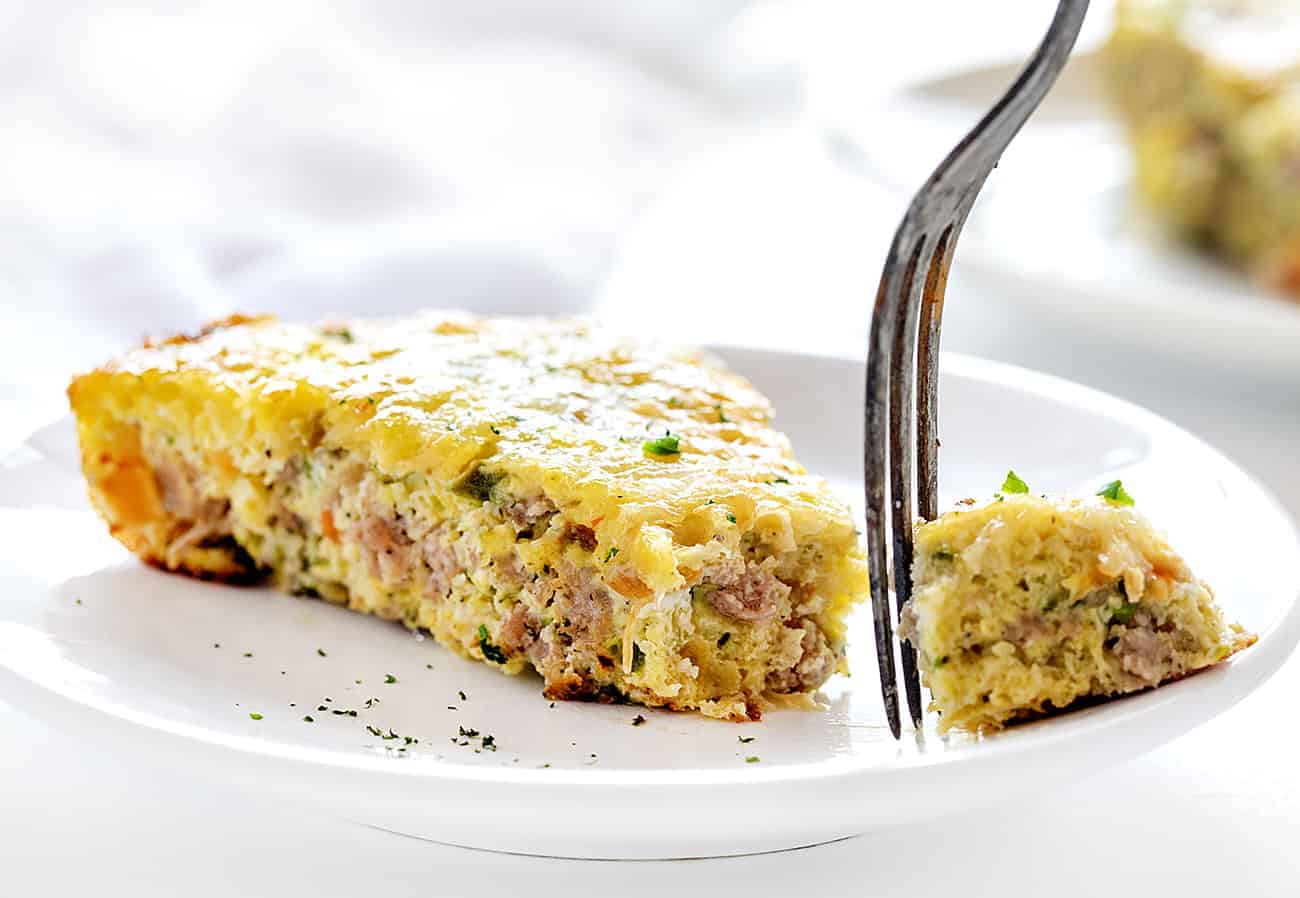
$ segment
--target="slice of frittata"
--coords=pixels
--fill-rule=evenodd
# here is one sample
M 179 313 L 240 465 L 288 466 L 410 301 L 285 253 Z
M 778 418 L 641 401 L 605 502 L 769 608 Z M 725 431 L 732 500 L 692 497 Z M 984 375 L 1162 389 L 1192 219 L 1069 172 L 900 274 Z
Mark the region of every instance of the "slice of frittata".
M 151 343 L 75 380 L 69 388 L 91 497 L 115 537 L 144 560 L 169 570 L 226 580 L 270 578 L 281 587 L 427 630 L 452 650 L 514 674 L 532 667 L 544 677 L 546 697 L 631 701 L 737 720 L 759 718 L 766 693 L 809 693 L 844 666 L 845 616 L 866 594 L 865 563 L 848 509 L 793 459 L 788 440 L 770 427 L 771 407 L 747 382 L 700 354 L 636 344 L 582 322 L 484 318 L 433 312 L 409 319 L 310 326 L 242 317 L 215 324 L 198 336 Z
M 1026 494 L 1007 494 L 984 504 L 961 507 L 916 528 L 913 596 L 903 613 L 902 635 L 917 647 L 922 676 L 932 695 L 932 708 L 941 712 L 940 731 L 995 729 L 1015 719 L 1066 708 L 1082 698 L 1111 696 L 1145 689 L 1215 664 L 1255 642 L 1255 636 L 1225 622 L 1209 587 L 1198 579 L 1145 518 L 1126 503 L 1131 501 L 1116 481 L 1108 491 L 1113 498 L 1055 499 Z

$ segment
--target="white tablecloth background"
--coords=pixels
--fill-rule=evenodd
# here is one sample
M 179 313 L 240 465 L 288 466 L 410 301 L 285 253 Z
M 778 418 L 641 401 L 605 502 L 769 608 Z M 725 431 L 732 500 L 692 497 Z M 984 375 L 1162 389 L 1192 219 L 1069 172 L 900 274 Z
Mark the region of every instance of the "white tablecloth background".
M 308 316 L 336 311 L 386 312 L 428 303 L 514 311 L 595 311 L 638 328 L 671 319 L 697 335 L 845 352 L 860 346 L 868 299 L 899 204 L 835 165 L 817 131 L 816 105 L 879 92 L 918 72 L 1026 50 L 1046 20 L 1046 4 L 911 4 L 672 2 L 641 4 L 572 0 L 411 3 L 109 4 L 63 2 L 0 4 L 0 310 L 0 449 L 61 412 L 65 378 L 151 330 L 180 328 L 239 307 Z M 111 756 L 87 739 L 73 740 L 0 701 L 0 895 L 262 895 L 449 894 L 900 894 L 1294 894 L 1300 789 L 1290 712 L 1300 675 L 1295 661 L 1243 705 L 1167 747 L 1092 780 L 984 812 L 794 852 L 727 860 L 618 864 L 502 856 L 430 844 L 276 806 L 149 757 Z M 1001 302 L 994 286 L 964 282 L 958 261 L 945 330 L 945 346 L 1059 373 L 1142 403 L 1198 433 L 1249 468 L 1300 515 L 1300 391 L 1294 383 L 1258 382 L 1182 359 L 1117 347 Z

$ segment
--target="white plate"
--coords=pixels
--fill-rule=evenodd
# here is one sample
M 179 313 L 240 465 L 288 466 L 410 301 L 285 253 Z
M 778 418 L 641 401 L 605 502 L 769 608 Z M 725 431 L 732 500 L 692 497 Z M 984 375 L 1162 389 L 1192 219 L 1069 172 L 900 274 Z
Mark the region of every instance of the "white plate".
M 1259 645 L 1219 668 L 1159 690 L 1018 728 L 984 741 L 927 734 L 895 743 L 883 723 L 866 608 L 852 622 L 854 678 L 836 678 L 824 689 L 825 711 L 773 710 L 760 724 L 738 725 L 630 707 L 545 702 L 534 677 L 511 678 L 463 660 L 399 627 L 318 602 L 188 580 L 140 566 L 109 538 L 85 504 L 68 420 L 36 435 L 0 466 L 0 698 L 66 725 L 89 751 L 123 750 L 184 764 L 201 775 L 397 832 L 474 847 L 553 855 L 636 858 L 736 854 L 810 844 L 969 807 L 1078 778 L 1155 747 L 1231 706 L 1278 668 L 1300 636 L 1296 535 L 1285 515 L 1249 477 L 1185 432 L 1121 401 L 1047 377 L 965 358 L 948 358 L 943 380 L 943 485 L 949 498 L 990 493 L 1012 466 L 1039 490 L 1087 491 L 1117 475 L 1204 577 L 1215 583 L 1228 614 L 1261 634 Z M 808 467 L 824 473 L 857 504 L 861 365 L 847 360 L 725 348 L 721 353 L 770 396 Z M 453 744 L 461 726 L 495 736 L 497 751 L 477 751 L 483 736 Z M 420 740 L 375 738 L 365 727 Z
M 1300 378 L 1300 303 L 1266 290 L 1236 271 L 1170 237 L 1154 219 L 1133 203 L 1130 151 L 1101 94 L 1095 53 L 1073 58 L 1055 88 L 1009 149 L 985 188 L 962 236 L 957 263 L 962 273 L 1040 313 L 1129 344 L 1270 377 Z M 948 149 L 975 123 L 1016 76 L 1016 64 L 970 69 L 912 86 L 865 109 L 834 108 L 823 111 L 836 140 L 872 178 L 910 197 Z M 882 138 L 881 122 L 888 122 L 887 139 Z

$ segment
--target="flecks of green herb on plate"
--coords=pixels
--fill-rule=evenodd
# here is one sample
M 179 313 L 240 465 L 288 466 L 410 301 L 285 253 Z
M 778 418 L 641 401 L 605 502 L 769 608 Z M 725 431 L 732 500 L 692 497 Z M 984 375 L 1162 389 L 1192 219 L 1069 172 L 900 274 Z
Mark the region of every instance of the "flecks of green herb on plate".
M 391 674 L 385 674 L 384 679 L 385 684 L 394 684 L 397 682 L 397 678 Z

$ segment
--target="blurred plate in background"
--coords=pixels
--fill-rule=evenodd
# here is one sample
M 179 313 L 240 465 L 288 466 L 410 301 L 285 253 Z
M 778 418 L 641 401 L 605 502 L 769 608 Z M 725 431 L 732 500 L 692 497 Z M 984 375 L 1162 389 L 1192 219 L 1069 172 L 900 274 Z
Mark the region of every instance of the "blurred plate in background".
M 964 278 L 1043 315 L 1125 343 L 1192 361 L 1270 377 L 1300 378 L 1300 304 L 1256 285 L 1242 274 L 1174 240 L 1133 202 L 1128 149 L 1099 92 L 1096 54 L 1084 54 L 1072 60 L 1055 89 L 1006 154 L 981 195 L 961 240 L 957 263 Z M 874 181 L 906 198 L 920 186 L 941 157 L 979 118 L 1017 75 L 1019 63 L 977 67 L 916 83 L 868 105 L 821 110 L 840 156 Z

